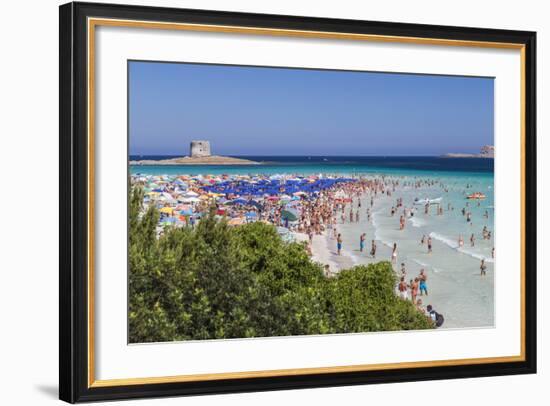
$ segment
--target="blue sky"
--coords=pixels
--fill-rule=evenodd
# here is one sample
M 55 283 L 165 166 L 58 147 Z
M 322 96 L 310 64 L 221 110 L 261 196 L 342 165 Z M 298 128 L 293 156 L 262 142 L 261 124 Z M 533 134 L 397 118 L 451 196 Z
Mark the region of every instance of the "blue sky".
M 493 144 L 494 94 L 493 78 L 482 78 L 274 68 L 131 61 L 129 65 L 129 91 L 130 155 L 187 155 L 190 141 L 194 139 L 211 140 L 213 154 L 226 155 L 437 155 L 449 152 L 478 152 L 482 145 Z

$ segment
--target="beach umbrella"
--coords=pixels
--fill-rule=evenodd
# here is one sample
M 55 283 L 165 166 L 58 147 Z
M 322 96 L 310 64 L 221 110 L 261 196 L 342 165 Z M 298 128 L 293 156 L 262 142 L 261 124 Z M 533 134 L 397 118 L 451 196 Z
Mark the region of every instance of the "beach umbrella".
M 196 203 L 202 201 L 199 198 L 195 197 L 186 197 L 181 200 L 181 201 L 185 203 Z
M 173 212 L 173 208 L 169 207 L 164 207 L 160 209 L 161 214 L 162 213 L 169 214 L 171 215 Z
M 290 210 L 282 210 L 281 215 L 282 220 L 295 221 L 298 219 L 297 214 Z
M 195 197 L 199 196 L 199 194 L 191 190 L 185 193 L 185 197 Z
M 247 202 L 248 201 L 242 198 L 238 198 L 233 200 L 232 200 L 226 203 L 226 204 L 233 205 L 237 205 L 246 204 Z
M 252 200 L 248 202 L 249 207 L 250 206 L 253 206 L 259 209 L 260 207 L 261 209 L 261 203 L 255 200 Z

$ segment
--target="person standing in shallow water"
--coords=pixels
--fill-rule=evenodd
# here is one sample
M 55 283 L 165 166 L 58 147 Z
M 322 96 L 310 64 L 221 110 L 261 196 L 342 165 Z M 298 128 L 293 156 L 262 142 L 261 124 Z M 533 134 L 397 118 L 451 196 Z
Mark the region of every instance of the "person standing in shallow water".
M 397 243 L 394 243 L 393 246 L 392 254 L 391 258 L 391 262 L 395 264 L 397 259 Z
M 427 242 L 428 249 L 428 253 L 431 254 L 432 252 L 432 240 L 431 236 L 429 236 Z
M 342 243 L 342 238 L 340 232 L 337 237 L 337 255 L 341 255 Z
M 419 286 L 420 292 L 420 294 L 422 297 L 425 292 L 426 296 L 428 295 L 427 284 L 426 285 L 427 277 L 427 276 L 424 269 L 421 269 L 418 278 L 420 283 Z
M 400 282 L 398 286 L 399 294 L 400 298 L 404 300 L 405 300 L 408 298 L 407 291 L 407 284 L 403 275 L 400 280 Z
M 360 252 L 363 252 L 365 243 L 366 234 L 364 233 L 360 235 Z
M 418 278 L 415 278 L 413 282 L 412 278 L 410 281 L 411 299 L 413 304 L 416 304 L 416 298 L 418 294 L 419 283 L 418 282 Z
M 485 276 L 486 274 L 486 269 L 487 267 L 485 263 L 485 259 L 483 259 L 481 260 L 480 269 L 480 274 L 481 276 Z
M 372 258 L 376 258 L 376 254 L 377 246 L 374 239 L 373 241 L 372 239 L 371 246 L 371 250 L 370 254 Z

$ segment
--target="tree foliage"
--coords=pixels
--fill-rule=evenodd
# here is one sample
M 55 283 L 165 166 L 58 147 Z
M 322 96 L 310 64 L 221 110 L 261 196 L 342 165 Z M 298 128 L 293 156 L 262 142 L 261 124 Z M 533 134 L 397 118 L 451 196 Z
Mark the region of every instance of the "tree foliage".
M 233 338 L 419 329 L 431 328 L 432 324 L 409 302 L 401 300 L 394 294 L 395 277 L 390 264 L 385 262 L 367 266 L 359 266 L 341 272 L 334 278 L 323 277 L 322 265 L 310 261 L 303 244 L 283 242 L 273 226 L 257 222 L 238 227 L 228 226 L 226 221 L 216 219 L 213 212 L 204 217 L 195 228 L 167 228 L 160 238 L 155 237 L 159 214 L 153 206 L 142 212 L 143 192 L 135 188 L 130 199 L 129 233 L 129 330 L 130 342 L 153 342 L 225 338 Z

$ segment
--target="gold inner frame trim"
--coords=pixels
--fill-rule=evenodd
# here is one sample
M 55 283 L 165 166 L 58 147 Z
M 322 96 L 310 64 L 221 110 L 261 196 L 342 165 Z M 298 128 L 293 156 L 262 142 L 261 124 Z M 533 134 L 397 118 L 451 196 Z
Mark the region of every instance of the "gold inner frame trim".
M 99 18 L 89 18 L 87 31 L 88 57 L 88 219 L 88 372 L 88 387 L 92 388 L 135 385 L 252 378 L 257 378 L 352 372 L 388 370 L 406 368 L 416 368 L 521 362 L 526 360 L 525 335 L 525 163 L 525 138 L 526 134 L 525 111 L 526 107 L 525 88 L 525 45 L 516 43 L 477 41 L 349 33 L 234 26 L 161 22 Z M 444 46 L 474 47 L 519 50 L 521 69 L 520 79 L 521 87 L 520 117 L 521 209 L 520 319 L 520 355 L 511 356 L 391 363 L 271 370 L 257 371 L 229 372 L 152 377 L 95 380 L 95 315 L 94 241 L 95 149 L 95 30 L 97 26 L 121 27 L 225 33 L 306 38 L 347 40 Z

